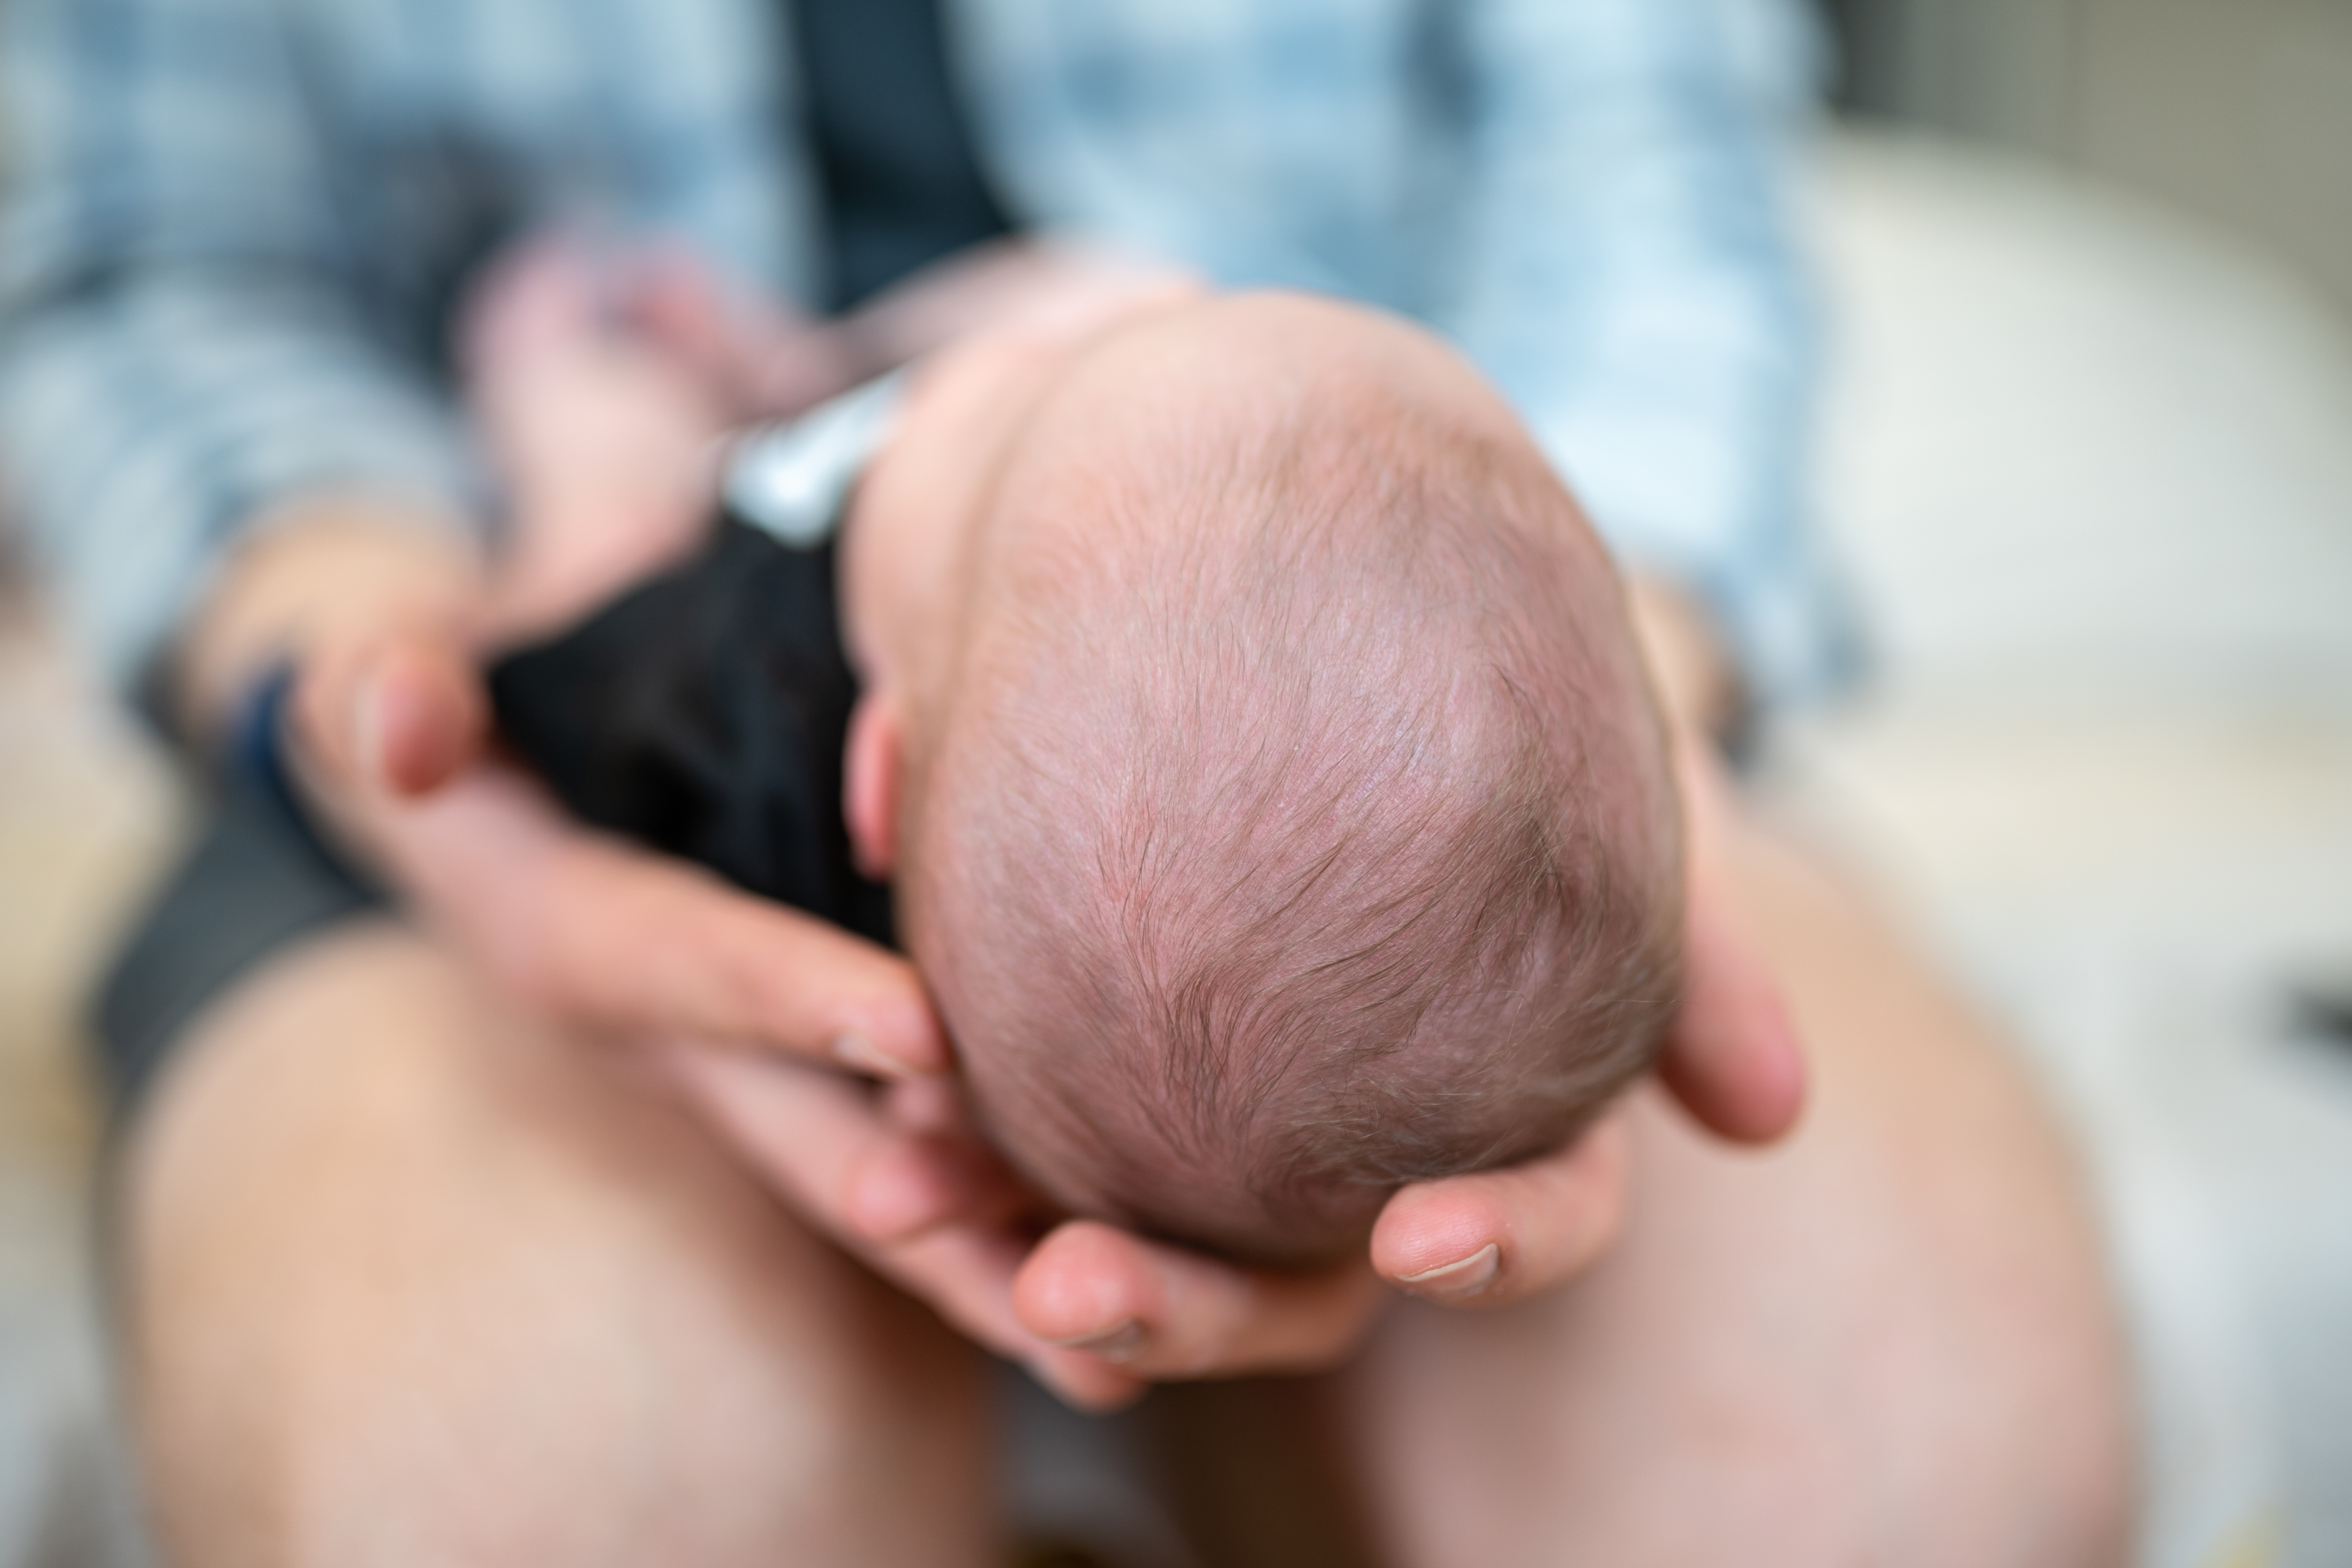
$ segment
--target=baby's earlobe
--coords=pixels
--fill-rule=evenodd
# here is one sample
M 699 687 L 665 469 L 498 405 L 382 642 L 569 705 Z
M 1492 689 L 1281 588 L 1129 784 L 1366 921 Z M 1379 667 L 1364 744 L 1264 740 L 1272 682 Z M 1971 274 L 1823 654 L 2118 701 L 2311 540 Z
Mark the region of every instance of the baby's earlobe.
M 843 810 L 854 861 L 860 874 L 877 880 L 887 879 L 896 868 L 895 830 L 902 753 L 899 724 L 894 705 L 885 697 L 872 691 L 861 696 L 851 714 L 844 756 Z

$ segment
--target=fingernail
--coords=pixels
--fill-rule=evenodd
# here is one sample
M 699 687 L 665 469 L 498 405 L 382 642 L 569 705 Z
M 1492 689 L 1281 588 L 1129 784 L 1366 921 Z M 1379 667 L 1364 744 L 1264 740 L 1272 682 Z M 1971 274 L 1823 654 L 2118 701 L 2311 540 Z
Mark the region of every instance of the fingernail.
M 1124 1363 L 1142 1347 L 1145 1337 L 1144 1329 L 1135 1319 L 1124 1319 L 1109 1329 L 1082 1337 L 1054 1342 L 1067 1348 L 1088 1352 L 1116 1363 Z
M 1499 1269 L 1499 1246 L 1491 1242 L 1465 1258 L 1410 1276 L 1401 1277 L 1396 1282 L 1419 1295 L 1445 1299 L 1463 1299 L 1481 1293 L 1495 1280 Z
M 841 1034 L 832 1042 L 831 1054 L 837 1062 L 856 1072 L 892 1081 L 908 1080 L 923 1076 L 909 1065 L 884 1053 L 866 1036 L 853 1031 Z

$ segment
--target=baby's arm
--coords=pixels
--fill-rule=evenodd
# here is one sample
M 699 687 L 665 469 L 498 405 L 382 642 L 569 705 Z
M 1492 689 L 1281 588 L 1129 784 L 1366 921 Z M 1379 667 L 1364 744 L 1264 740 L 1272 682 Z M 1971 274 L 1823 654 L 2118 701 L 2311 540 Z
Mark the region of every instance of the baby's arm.
M 1115 254 L 1045 241 L 984 246 L 919 271 L 842 321 L 820 323 L 728 285 L 687 252 L 600 249 L 576 237 L 552 236 L 527 241 L 490 266 L 464 309 L 458 345 L 470 405 L 506 509 L 495 592 L 498 641 L 522 641 L 574 622 L 627 585 L 682 559 L 709 531 L 720 442 L 730 427 L 798 415 L 847 388 L 980 331 L 1016 327 L 1069 332 L 1199 287 L 1189 275 Z
M 556 237 L 530 242 L 493 266 L 467 305 L 459 346 L 469 401 L 504 504 L 504 527 L 492 584 L 494 641 L 512 642 L 552 632 L 645 576 L 684 556 L 706 531 L 713 491 L 712 454 L 730 418 L 723 393 L 695 365 L 629 321 L 630 264 Z

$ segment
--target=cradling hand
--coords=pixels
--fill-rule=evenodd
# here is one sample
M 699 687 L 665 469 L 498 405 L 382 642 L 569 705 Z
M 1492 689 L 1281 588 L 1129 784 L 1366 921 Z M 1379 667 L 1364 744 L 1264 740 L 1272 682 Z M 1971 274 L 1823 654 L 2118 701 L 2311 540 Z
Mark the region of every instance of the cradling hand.
M 946 1085 L 913 1086 L 884 1094 L 730 1054 L 679 1048 L 672 1054 L 682 1081 L 738 1146 L 796 1205 L 983 1345 L 1025 1363 L 1072 1403 L 1099 1409 L 1129 1401 L 1153 1381 L 1328 1370 L 1347 1359 L 1396 1290 L 1452 1308 L 1501 1307 L 1570 1281 L 1605 1255 L 1624 1214 L 1629 1142 L 1620 1116 L 1607 1116 L 1561 1152 L 1518 1166 L 1404 1187 L 1378 1217 L 1367 1258 L 1308 1274 L 1245 1268 L 1089 1220 L 1046 1216 L 965 1124 Z M 1787 1132 L 1801 1110 L 1805 1069 L 1774 984 L 1716 890 L 1713 856 L 1720 828 L 1694 820 L 1685 1003 L 1664 1048 L 1658 1077 L 1694 1121 L 1731 1142 L 1767 1143 Z M 1695 819 L 1727 808 L 1703 758 L 1685 764 Z

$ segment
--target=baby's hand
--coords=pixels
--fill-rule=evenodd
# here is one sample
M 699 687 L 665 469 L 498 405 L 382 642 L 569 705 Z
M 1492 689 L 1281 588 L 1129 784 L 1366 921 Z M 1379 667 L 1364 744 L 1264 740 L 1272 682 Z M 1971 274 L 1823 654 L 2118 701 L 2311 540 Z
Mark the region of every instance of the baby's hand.
M 715 501 L 717 447 L 726 431 L 751 416 L 740 383 L 710 358 L 721 317 L 750 316 L 754 307 L 735 301 L 709 272 L 677 252 L 623 252 L 558 235 L 525 242 L 489 265 L 462 311 L 457 348 L 469 406 L 507 510 L 504 548 L 493 590 L 495 632 L 511 641 L 570 623 L 629 584 L 684 555 L 702 535 Z M 762 310 L 759 336 L 764 363 L 810 370 L 812 396 L 834 390 L 826 332 L 776 310 Z
M 459 342 L 467 400 L 505 507 L 506 532 L 492 590 L 495 635 L 518 639 L 552 630 L 689 549 L 707 520 L 711 494 L 710 453 L 727 421 L 716 396 L 683 366 L 621 326 L 611 305 L 612 264 L 574 241 L 549 239 L 530 242 L 493 264 L 467 303 Z

